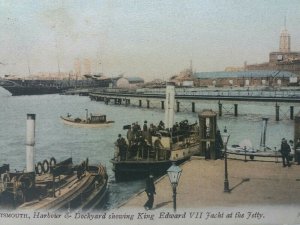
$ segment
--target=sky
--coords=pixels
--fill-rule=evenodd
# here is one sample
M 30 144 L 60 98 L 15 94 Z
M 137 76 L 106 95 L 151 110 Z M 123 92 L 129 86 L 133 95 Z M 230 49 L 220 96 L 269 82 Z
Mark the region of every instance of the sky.
M 107 76 L 115 76 L 121 74 L 129 77 L 138 76 L 150 81 L 156 78 L 166 79 L 190 66 L 191 60 L 195 71 L 221 71 L 230 66 L 242 66 L 246 60 L 248 64 L 267 62 L 270 51 L 277 51 L 279 47 L 279 35 L 284 26 L 284 20 L 286 16 L 286 25 L 291 37 L 291 50 L 300 52 L 300 0 L 186 0 L 182 1 L 174 0 L 166 0 L 162 1 L 154 0 L 71 0 L 0 0 L 0 76 L 7 74 L 15 74 L 25 76 L 30 73 L 45 72 L 58 72 L 58 63 L 60 71 L 67 72 L 74 71 L 74 60 L 90 59 L 93 73 L 103 72 Z

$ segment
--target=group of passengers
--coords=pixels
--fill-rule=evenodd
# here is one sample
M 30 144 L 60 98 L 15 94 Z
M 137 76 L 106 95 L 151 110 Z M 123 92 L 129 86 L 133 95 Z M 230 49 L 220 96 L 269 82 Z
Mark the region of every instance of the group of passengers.
M 120 159 L 122 161 L 128 159 L 134 159 L 132 158 L 140 159 L 150 157 L 155 158 L 155 151 L 159 149 L 163 149 L 163 145 L 161 143 L 161 136 L 158 131 L 164 129 L 164 124 L 161 120 L 157 127 L 151 123 L 148 128 L 147 121 L 144 122 L 142 129 L 138 122 L 133 123 L 131 126 L 127 126 L 127 143 L 124 137 L 120 133 L 116 142 L 116 146 L 118 147 Z M 152 145 L 152 136 L 156 136 L 157 138 Z
M 118 148 L 119 151 L 118 156 L 120 156 L 120 160 L 124 160 L 136 158 L 137 159 L 145 159 L 147 158 L 160 159 L 164 158 L 165 159 L 169 157 L 170 153 L 169 151 L 165 149 L 161 141 L 162 136 L 171 136 L 185 135 L 189 133 L 187 131 L 191 130 L 191 125 L 189 125 L 187 120 L 175 123 L 171 129 L 166 129 L 163 121 L 160 121 L 157 126 L 151 123 L 149 127 L 147 122 L 145 119 L 143 126 L 141 127 L 138 122 L 133 123 L 130 125 L 124 126 L 124 129 L 127 129 L 127 143 L 124 137 L 120 133 L 115 144 Z M 152 137 L 157 137 L 155 138 L 152 141 Z

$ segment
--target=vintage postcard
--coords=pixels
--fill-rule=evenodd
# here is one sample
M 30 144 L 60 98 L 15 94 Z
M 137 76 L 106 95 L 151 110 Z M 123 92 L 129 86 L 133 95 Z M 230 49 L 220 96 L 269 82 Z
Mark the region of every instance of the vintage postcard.
M 299 0 L 275 1 L 251 1 L 199 0 L 175 1 L 63 0 L 45 1 L 31 0 L 0 0 L 0 128 L 0 224 L 252 224 L 300 224 L 300 30 L 300 4 Z

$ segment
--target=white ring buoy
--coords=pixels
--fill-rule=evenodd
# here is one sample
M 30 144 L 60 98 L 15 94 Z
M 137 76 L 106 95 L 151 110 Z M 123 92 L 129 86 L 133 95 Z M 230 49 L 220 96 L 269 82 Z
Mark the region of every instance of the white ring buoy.
M 4 189 L 5 191 L 7 187 L 7 183 L 11 182 L 10 181 L 10 177 L 8 173 L 7 173 L 3 174 L 2 180 Z
M 49 171 L 50 167 L 49 166 L 49 162 L 46 160 L 44 160 L 42 165 L 43 165 L 42 169 L 44 173 L 50 172 Z
M 56 165 L 56 159 L 53 157 L 51 157 L 50 160 L 50 166 L 52 167 Z
M 41 173 L 42 175 L 43 170 L 43 166 L 41 162 L 38 162 L 36 168 L 36 173 L 40 175 Z

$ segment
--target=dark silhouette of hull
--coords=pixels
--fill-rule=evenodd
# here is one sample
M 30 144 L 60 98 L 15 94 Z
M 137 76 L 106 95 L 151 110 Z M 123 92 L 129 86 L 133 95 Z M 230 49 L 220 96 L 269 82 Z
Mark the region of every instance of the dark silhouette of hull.
M 81 89 L 105 87 L 108 87 L 111 82 L 111 79 L 95 80 L 96 79 L 73 80 L 33 80 L 11 79 L 0 79 L 0 86 L 1 86 L 8 91 L 14 96 L 25 95 L 34 95 L 55 94 L 59 94 L 71 89 Z

